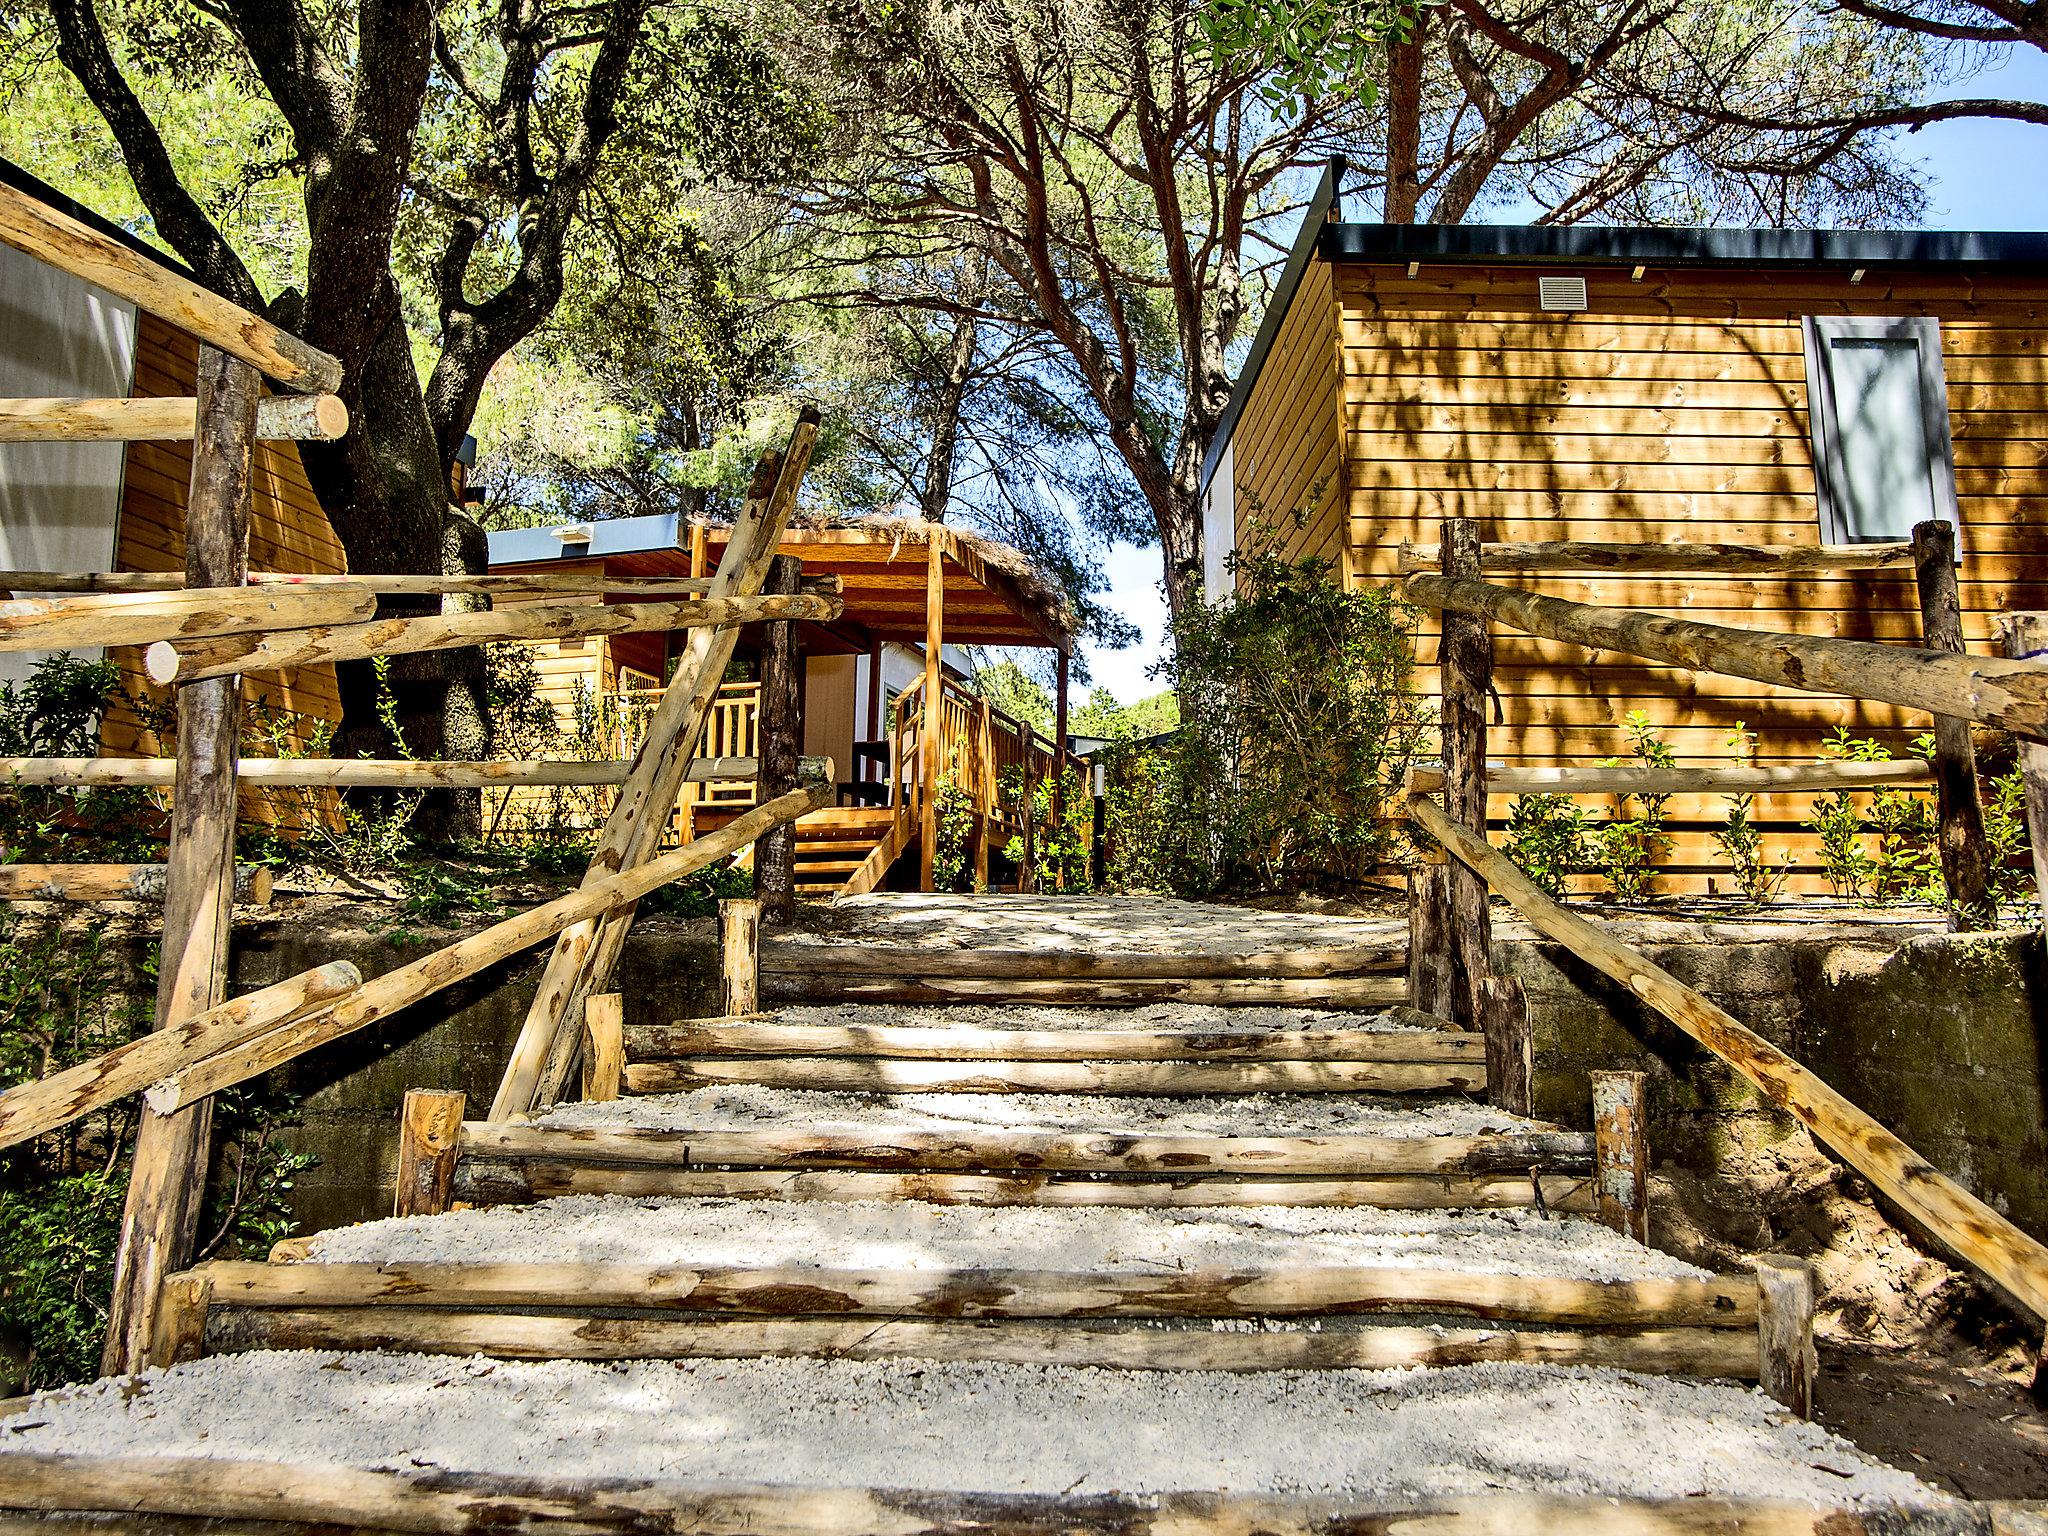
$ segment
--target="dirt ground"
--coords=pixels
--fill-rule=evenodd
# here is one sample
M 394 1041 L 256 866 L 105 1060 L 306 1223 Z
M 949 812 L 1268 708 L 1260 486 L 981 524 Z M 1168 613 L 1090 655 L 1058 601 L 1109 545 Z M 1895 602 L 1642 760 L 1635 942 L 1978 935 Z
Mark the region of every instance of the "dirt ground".
M 1993 1363 L 1962 1341 L 1950 1339 L 1947 1348 L 1924 1346 L 1894 1353 L 1870 1354 L 1823 1344 L 1817 1395 L 1817 1419 L 1872 1455 L 1958 1495 L 1973 1499 L 2048 1499 L 2048 1415 L 2030 1396 L 2026 1372 L 2013 1369 L 2009 1357 Z

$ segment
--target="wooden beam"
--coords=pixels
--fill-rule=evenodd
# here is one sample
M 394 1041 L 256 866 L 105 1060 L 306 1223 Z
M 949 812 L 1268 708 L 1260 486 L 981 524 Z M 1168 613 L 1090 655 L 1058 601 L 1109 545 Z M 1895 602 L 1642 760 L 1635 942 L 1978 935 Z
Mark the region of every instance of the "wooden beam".
M 1922 758 L 1881 762 L 1826 761 L 1787 765 L 1712 765 L 1668 767 L 1618 766 L 1527 767 L 1490 765 L 1486 773 L 1489 797 L 1549 793 L 1572 794 L 1635 794 L 1835 791 L 1935 783 L 1934 765 Z M 1406 785 L 1410 793 L 1432 794 L 1443 787 L 1443 770 L 1427 764 L 1409 768 Z
M 57 1073 L 0 1091 L 0 1149 L 55 1129 L 145 1087 L 183 1065 L 258 1034 L 340 996 L 361 983 L 359 968 L 349 962 L 330 962 L 270 986 L 227 1001 Z
M 707 1536 L 867 1536 L 874 1532 L 1102 1536 L 1333 1536 L 1711 1536 L 2024 1536 L 2034 1518 L 2026 1506 L 1951 1502 L 1935 1508 L 1831 1508 L 1763 1499 L 1693 1498 L 1665 1501 L 1525 1494 L 1393 1499 L 1359 1494 L 1284 1495 L 1227 1491 L 1034 1494 L 710 1484 L 679 1478 L 534 1477 L 526 1474 L 409 1468 L 376 1470 L 208 1456 L 105 1456 L 87 1453 L 9 1452 L 9 1479 L 0 1484 L 0 1507 L 39 1511 L 48 1522 L 78 1511 L 111 1511 L 126 1530 L 162 1518 L 262 1521 L 280 1536 L 343 1527 L 452 1533 L 475 1530 L 482 1511 L 499 1529 L 555 1529 L 576 1533 L 672 1530 Z M 98 1519 L 87 1525 L 51 1525 L 59 1531 L 104 1531 Z M 221 1529 L 215 1525 L 178 1527 L 179 1532 Z
M 1389 936 L 1386 940 L 1282 950 L 1267 949 L 1231 954 L 1132 948 L 1103 953 L 1070 949 L 934 948 L 907 944 L 816 942 L 809 939 L 767 939 L 762 946 L 762 971 L 769 975 L 811 975 L 823 970 L 844 975 L 885 977 L 909 975 L 963 979 L 1022 980 L 1143 980 L 1163 978 L 1256 979 L 1306 979 L 1400 972 L 1405 960 L 1406 940 Z
M 300 390 L 333 391 L 342 381 L 339 360 L 23 191 L 0 184 L 0 243 L 106 290 L 283 384 Z
M 191 1272 L 208 1280 L 216 1306 L 251 1309 L 428 1307 L 479 1310 L 556 1307 L 782 1316 L 866 1314 L 945 1318 L 1234 1317 L 1432 1313 L 1553 1326 L 1722 1328 L 1751 1334 L 1760 1314 L 1756 1277 L 1611 1281 L 1390 1266 L 1314 1265 L 1229 1269 L 1070 1271 L 1011 1268 L 850 1268 L 834 1264 L 705 1266 L 590 1263 L 219 1263 Z
M 43 441 L 191 441 L 195 432 L 198 402 L 195 397 L 141 397 L 104 399 L 0 398 L 0 442 Z M 333 441 L 345 436 L 350 419 L 344 401 L 332 394 L 269 396 L 259 401 L 255 436 L 262 441 Z
M 668 1131 L 643 1128 L 540 1128 L 521 1123 L 468 1122 L 461 1131 L 464 1166 L 481 1161 L 549 1163 L 555 1161 L 670 1171 L 706 1166 L 957 1171 L 1010 1171 L 1186 1175 L 1265 1173 L 1323 1177 L 1468 1175 L 1511 1172 L 1526 1181 L 1531 1167 L 1575 1173 L 1592 1169 L 1594 1137 L 1580 1132 L 1531 1132 L 1407 1137 L 1342 1133 L 1308 1137 L 1043 1132 L 966 1126 L 941 1131 L 780 1129 L 737 1131 Z
M 780 621 L 763 626 L 760 659 L 760 687 L 757 706 L 758 749 L 762 763 L 756 797 L 763 800 L 794 790 L 798 783 L 798 757 L 801 750 L 802 671 L 796 623 Z M 794 912 L 796 829 L 786 824 L 767 833 L 754 850 L 755 886 L 763 921 L 786 923 Z M 802 569 L 799 561 L 786 555 L 773 559 L 763 590 L 770 596 L 795 593 Z
M 700 1057 L 631 1063 L 624 1078 L 628 1091 L 640 1094 L 678 1092 L 713 1086 L 745 1084 L 863 1094 L 926 1093 L 1097 1093 L 1136 1096 L 1236 1095 L 1266 1093 L 1477 1093 L 1487 1086 L 1485 1063 L 1284 1060 L 1238 1061 L 1112 1060 L 1108 1061 L 872 1059 L 822 1056 L 754 1056 L 727 1058 Z
M 762 907 L 758 900 L 751 898 L 731 898 L 719 902 L 721 977 L 721 1011 L 728 1016 L 752 1014 L 759 1009 L 759 947 Z
M 236 754 L 239 743 L 240 689 L 237 679 L 223 678 L 177 690 L 176 769 L 181 790 L 172 807 L 155 1028 L 172 1030 L 225 1001 L 237 814 Z M 171 1112 L 143 1106 L 118 1241 L 102 1368 L 109 1375 L 131 1374 L 152 1358 L 162 1277 L 187 1265 L 196 1236 L 207 1169 L 212 1104 L 197 1098 Z M 185 548 L 187 582 L 196 587 L 237 587 L 246 575 L 253 483 L 253 435 L 259 383 L 254 367 L 206 346 L 199 359 L 200 429 L 195 441 L 187 502 Z M 0 186 L 0 239 L 5 239 L 8 217 L 29 203 Z
M 0 864 L 0 901 L 70 901 L 77 902 L 134 901 L 155 903 L 165 901 L 171 866 L 164 864 L 94 864 Z M 238 905 L 267 905 L 272 896 L 273 873 L 263 866 L 238 866 L 234 867 L 231 900 Z
M 1448 865 L 1442 862 L 1417 861 L 1409 865 L 1407 887 L 1409 925 L 1407 947 L 1409 1002 L 1417 1009 L 1449 1020 L 1456 1010 L 1450 950 Z
M 583 1100 L 587 1102 L 610 1102 L 619 1098 L 625 1064 L 625 1041 L 623 997 L 617 991 L 588 996 L 584 1010 L 584 1037 L 581 1055 Z
M 632 765 L 626 760 L 539 760 L 465 761 L 285 758 L 239 758 L 236 772 L 243 783 L 258 786 L 314 786 L 340 788 L 499 787 L 518 785 L 612 786 L 623 783 Z M 170 758 L 107 758 L 0 758 L 0 790 L 10 786 L 132 786 L 174 789 L 177 764 Z M 759 759 L 751 757 L 693 758 L 685 775 L 688 782 L 712 782 L 754 778 Z M 800 779 L 815 782 L 826 772 L 830 759 L 808 756 L 799 760 Z
M 2048 934 L 2048 744 L 2033 739 L 2018 742 L 2031 859 L 2044 934 Z M 2048 659 L 2048 612 L 2017 612 L 2004 615 L 2000 621 L 2002 645 L 2007 658 L 2040 663 Z
M 1480 872 L 1536 929 L 1623 985 L 1750 1081 L 1770 1103 L 1790 1113 L 1951 1252 L 1995 1282 L 2036 1315 L 2048 1318 L 2048 1249 L 1934 1167 L 1881 1124 L 1808 1069 L 1740 1023 L 1725 1010 L 1587 920 L 1567 911 L 1490 845 L 1453 823 L 1432 802 L 1417 796 L 1410 801 L 1411 814 L 1456 856 Z
M 1471 1065 L 1484 1063 L 1483 1043 L 1476 1034 L 1448 1031 L 1384 1031 L 1338 1028 L 1261 1031 L 1184 1030 L 1135 1028 L 1004 1029 L 951 1024 L 933 1026 L 801 1024 L 728 1017 L 635 1027 L 627 1033 L 633 1057 L 644 1063 L 667 1057 L 781 1055 L 870 1057 L 897 1060 L 994 1061 L 1163 1061 L 1432 1062 Z
M 1912 546 L 1906 543 L 1778 548 L 1729 544 L 1607 543 L 1575 541 L 1484 543 L 1479 554 L 1484 570 L 1623 574 L 1664 572 L 1709 574 L 1766 575 L 1816 571 L 1907 570 L 1913 566 Z M 1396 569 L 1403 575 L 1434 570 L 1439 564 L 1438 548 L 1401 544 Z
M 956 1002 L 1065 1004 L 1113 1007 L 1175 1002 L 1244 1006 L 1269 1005 L 1338 1008 L 1371 1008 L 1408 1003 L 1406 977 L 1397 973 L 1304 978 L 1193 978 L 1003 980 L 907 974 L 895 977 L 819 974 L 808 976 L 779 972 L 768 990 L 772 1001 L 945 1003 Z
M 463 1092 L 410 1089 L 405 1094 L 399 1117 L 398 1155 L 393 1208 L 394 1217 L 438 1215 L 450 1209 L 465 1099 Z
M 654 857 L 678 799 L 684 778 L 739 637 L 731 627 L 691 630 L 686 648 L 644 732 L 633 770 L 618 793 L 585 883 L 641 866 Z M 505 1118 L 558 1098 L 567 1085 L 574 1054 L 582 998 L 604 986 L 616 965 L 633 911 L 631 903 L 563 930 L 546 966 L 492 1106 L 491 1118 Z M 763 457 L 729 537 L 707 601 L 751 597 L 760 591 L 790 517 L 816 441 L 819 413 L 809 407 L 800 413 L 785 453 Z
M 586 885 L 577 891 L 517 915 L 363 984 L 321 1010 L 165 1078 L 150 1089 L 146 1100 L 160 1111 L 168 1111 L 272 1069 L 319 1045 L 354 1032 L 590 918 L 631 903 L 655 889 L 723 859 L 750 843 L 765 827 L 811 810 L 824 792 L 806 789 L 756 808 L 719 831 L 639 867 Z
M 253 631 L 291 631 L 299 626 L 326 625 L 365 619 L 375 612 L 375 595 L 345 588 L 255 589 L 224 584 L 211 589 L 0 600 L 0 651 L 51 650 L 84 646 L 146 645 L 176 637 L 220 636 Z
M 255 587 L 359 589 L 373 593 L 416 595 L 480 594 L 497 597 L 598 595 L 617 599 L 701 595 L 709 590 L 709 577 L 623 577 L 594 572 L 538 570 L 529 572 L 421 574 L 401 573 L 315 574 L 251 571 L 247 583 Z M 75 573 L 13 570 L 0 572 L 0 589 L 40 593 L 175 592 L 187 590 L 183 574 L 170 572 Z M 837 575 L 815 574 L 802 577 L 798 591 L 811 595 L 842 597 L 843 584 Z
M 1992 893 L 1992 872 L 1969 720 L 1939 713 L 1934 717 L 1935 757 L 1939 824 L 1938 846 L 1951 928 L 1960 931 L 1987 930 L 1997 925 L 1997 905 Z M 1965 650 L 1955 566 L 1956 550 L 1954 526 L 1938 519 L 1915 525 L 1912 547 L 1925 644 L 1928 649 L 1961 656 Z
M 777 617 L 825 622 L 837 618 L 844 607 L 837 598 L 801 595 L 766 598 L 708 598 L 692 601 L 603 604 L 523 605 L 486 611 L 387 619 L 332 626 L 304 626 L 273 633 L 240 634 L 227 638 L 150 645 L 144 667 L 153 682 L 165 684 L 245 672 L 268 671 L 339 661 L 477 646 L 509 640 L 560 639 L 612 634 L 738 626 Z
M 1599 1219 L 1608 1226 L 1647 1246 L 1649 1239 L 1647 1112 L 1644 1096 L 1645 1075 L 1641 1072 L 1595 1071 L 1590 1074 L 1595 1132 L 1595 1168 Z
M 929 538 L 926 551 L 927 577 L 925 600 L 924 676 L 920 701 L 923 723 L 919 735 L 919 890 L 930 893 L 935 887 L 936 845 L 939 831 L 938 802 L 940 780 L 946 765 L 941 761 L 946 731 L 946 710 L 943 686 L 942 652 L 945 600 L 942 545 L 937 538 Z
M 1882 702 L 1936 714 L 1945 713 L 2037 737 L 2048 737 L 2048 664 L 1962 656 L 1900 645 L 1741 629 L 1564 601 L 1482 581 L 1420 575 L 1403 582 L 1404 596 L 1421 606 L 1487 617 L 1532 634 L 1703 671 L 1717 672 L 1783 687 Z

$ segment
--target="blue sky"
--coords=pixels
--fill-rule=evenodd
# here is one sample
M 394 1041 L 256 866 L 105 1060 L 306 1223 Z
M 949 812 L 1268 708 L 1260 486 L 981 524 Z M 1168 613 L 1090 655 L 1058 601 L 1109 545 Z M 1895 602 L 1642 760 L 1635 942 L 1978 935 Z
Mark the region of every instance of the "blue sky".
M 2048 229 L 2048 127 L 1988 121 L 1962 121 L 1935 125 L 1905 137 L 1904 151 L 1927 167 L 1930 191 L 1927 225 L 1937 228 L 1979 230 Z M 1167 611 L 1160 588 L 1158 551 L 1119 545 L 1112 550 L 1104 566 L 1111 590 L 1108 602 L 1141 630 L 1142 641 L 1122 651 L 1090 650 L 1088 659 L 1096 686 L 1106 686 L 1125 704 L 1161 688 L 1147 673 L 1161 653 Z M 1944 94 L 1994 97 L 2048 101 L 2048 58 L 2027 49 Z

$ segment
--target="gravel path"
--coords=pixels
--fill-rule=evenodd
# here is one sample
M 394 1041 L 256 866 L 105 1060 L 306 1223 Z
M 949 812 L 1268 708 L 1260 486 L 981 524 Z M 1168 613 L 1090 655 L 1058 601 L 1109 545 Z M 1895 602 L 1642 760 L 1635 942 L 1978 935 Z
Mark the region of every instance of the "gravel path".
M 1165 1003 L 1135 1008 L 1112 1008 L 1016 1004 L 907 1005 L 852 1003 L 786 1007 L 772 1013 L 774 1021 L 795 1025 L 949 1027 L 1020 1030 L 1083 1029 L 1189 1031 L 1254 1034 L 1316 1030 L 1352 1029 L 1379 1032 L 1440 1033 L 1427 1025 L 1403 1022 L 1390 1012 L 1335 1011 L 1301 1007 L 1235 1006 Z
M 1816 1505 L 1940 1502 L 1941 1495 L 1810 1424 L 1793 1423 L 1757 1391 L 1595 1370 L 1494 1365 L 1409 1371 L 1236 1374 L 1128 1372 L 987 1364 L 773 1360 L 604 1365 L 303 1352 L 215 1357 L 132 1381 L 114 1379 L 40 1398 L 6 1423 L 0 1470 L 9 1451 L 270 1459 L 297 1464 L 494 1471 L 560 1478 L 655 1476 L 702 1481 L 1052 1493 L 1222 1488 L 1280 1493 L 1348 1492 L 1391 1500 L 1509 1491 L 1664 1498 L 1710 1495 L 1786 1498 Z
M 969 1094 L 923 1093 L 876 1096 L 743 1085 L 596 1102 L 565 1102 L 534 1121 L 538 1126 L 738 1131 L 764 1129 L 845 1132 L 1016 1130 L 1073 1133 L 1193 1134 L 1267 1136 L 1362 1134 L 1411 1137 L 1479 1134 L 1491 1131 L 1552 1131 L 1558 1127 L 1462 1100 L 1419 1101 L 1369 1094 L 1270 1094 L 1192 1099 L 1053 1094 Z
M 875 1201 L 780 1205 L 735 1200 L 570 1196 L 537 1203 L 367 1223 L 322 1234 L 311 1247 L 311 1262 L 456 1263 L 603 1263 L 677 1267 L 777 1265 L 906 1270 L 998 1267 L 1064 1271 L 1145 1273 L 1274 1267 L 1377 1266 L 1618 1281 L 1652 1278 L 1707 1278 L 1707 1272 L 1584 1219 L 1547 1220 L 1524 1210 L 1461 1212 L 1265 1206 L 1226 1210 L 972 1208 Z
M 1397 919 L 1345 918 L 1189 902 L 1169 898 L 1080 894 L 1027 896 L 878 893 L 834 902 L 829 933 L 777 937 L 780 945 L 856 940 L 940 948 L 984 948 L 1117 953 L 1175 951 L 1194 954 L 1225 955 L 1406 940 L 1406 923 Z

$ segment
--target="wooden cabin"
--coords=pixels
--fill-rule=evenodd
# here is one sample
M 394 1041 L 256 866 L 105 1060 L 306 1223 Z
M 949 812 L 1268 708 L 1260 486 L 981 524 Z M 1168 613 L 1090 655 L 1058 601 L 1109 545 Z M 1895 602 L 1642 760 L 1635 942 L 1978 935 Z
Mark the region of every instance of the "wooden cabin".
M 192 443 L 188 442 L 22 442 L 0 445 L 0 570 L 182 572 Z M 196 388 L 198 343 L 192 336 L 69 273 L 0 246 L 0 397 L 190 397 Z M 254 569 L 317 574 L 346 573 L 343 547 L 308 484 L 295 443 L 258 443 L 249 558 Z M 245 678 L 244 697 L 294 745 L 302 749 L 340 722 L 340 699 L 331 663 Z M 2 159 L 0 182 L 32 196 L 189 278 L 191 274 L 173 259 Z M 111 756 L 156 756 L 160 745 L 126 706 L 113 709 L 103 726 L 102 752 Z M 244 815 L 292 823 L 320 798 L 314 792 L 243 790 Z M 113 649 L 125 690 L 143 700 L 162 695 L 144 676 L 141 650 Z M 0 652 L 0 680 L 25 677 L 40 655 Z M 257 742 L 249 755 L 271 755 L 275 748 Z M 73 653 L 95 661 L 107 652 Z
M 944 704 L 936 772 L 963 793 L 971 809 L 976 870 L 1021 827 L 1014 785 L 1023 774 L 1042 779 L 1054 761 L 1050 744 L 967 688 L 967 647 L 1032 647 L 1058 650 L 1062 718 L 1072 625 L 1062 600 L 1015 550 L 942 524 L 888 518 L 790 528 L 779 547 L 810 575 L 838 577 L 846 606 L 840 620 L 800 624 L 802 751 L 832 759 L 838 775 L 837 805 L 806 816 L 798 827 L 798 890 L 812 895 L 871 889 L 889 878 L 930 886 L 925 860 L 903 857 L 919 848 L 919 740 L 927 679 L 935 675 Z M 528 643 L 541 695 L 553 706 L 567 755 L 629 756 L 689 632 L 675 631 Z M 668 514 L 491 533 L 488 558 L 493 574 L 599 571 L 617 577 L 703 576 L 718 569 L 728 530 Z M 699 756 L 755 756 L 758 749 L 758 630 L 742 631 L 739 654 L 709 718 Z M 484 812 L 515 828 L 594 824 L 607 809 L 606 793 L 519 789 Z M 671 840 L 685 842 L 755 804 L 753 780 L 688 785 L 671 824 Z M 927 665 L 928 640 L 936 640 L 936 659 Z
M 1335 165 L 1312 203 L 1204 467 L 1209 589 L 1226 584 L 1228 552 L 1260 541 L 1328 561 L 1349 587 L 1393 581 L 1404 543 L 1435 548 L 1445 517 L 1476 518 L 1486 542 L 1578 540 L 1810 548 L 1907 540 L 1914 523 L 1938 516 L 1957 526 L 1964 628 L 1969 649 L 1992 654 L 1998 614 L 2048 605 L 2048 235 L 1387 225 L 1343 221 Z M 1496 630 L 1500 725 L 1490 733 L 1489 760 L 1508 765 L 1590 764 L 1630 755 L 1623 722 L 1639 710 L 1684 763 L 1727 762 L 1737 721 L 1757 732 L 1759 762 L 1810 762 L 1837 728 L 1890 743 L 1902 757 L 1929 721 L 1892 708 L 1714 677 Z M 1488 575 L 1578 601 L 1762 629 L 1914 643 L 1922 632 L 1911 567 L 1771 575 Z M 1710 837 L 1727 804 L 1711 795 L 1673 797 L 1667 891 L 1728 889 L 1727 868 Z M 1770 856 L 1792 868 L 1791 890 L 1824 891 L 1807 794 L 1759 796 Z M 1418 682 L 1435 686 L 1435 615 L 1422 616 Z

